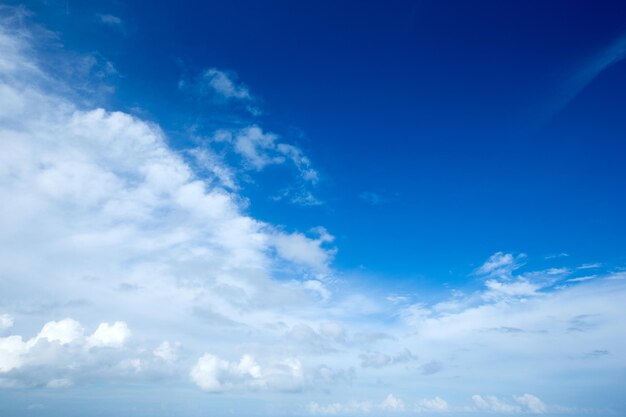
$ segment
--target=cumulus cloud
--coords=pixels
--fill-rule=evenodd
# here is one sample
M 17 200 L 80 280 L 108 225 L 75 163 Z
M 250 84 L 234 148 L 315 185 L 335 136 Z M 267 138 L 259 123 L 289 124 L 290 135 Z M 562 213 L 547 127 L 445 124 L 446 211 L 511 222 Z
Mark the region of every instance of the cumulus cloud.
M 516 396 L 515 399 L 518 403 L 526 407 L 531 413 L 540 414 L 547 412 L 547 407 L 545 403 L 537 397 L 533 395 L 527 393 L 520 396 Z
M 124 328 L 128 331 L 125 323 L 119 322 L 112 326 L 107 323 L 101 323 L 94 333 L 85 338 L 83 326 L 76 320 L 67 318 L 57 321 L 52 321 L 45 323 L 37 335 L 25 341 L 22 336 L 16 335 L 0 338 L 0 374 L 6 380 L 14 380 L 16 384 L 29 384 L 33 382 L 30 378 L 35 375 L 29 373 L 21 374 L 16 374 L 16 370 L 33 367 L 39 368 L 38 373 L 42 375 L 47 374 L 61 376 L 68 372 L 80 372 L 80 368 L 88 365 L 99 358 L 107 358 L 106 353 L 93 351 L 93 340 L 101 340 L 103 333 L 102 329 Z M 47 386 L 54 388 L 69 385 L 65 378 L 56 378 L 48 382 Z M 124 340 L 118 339 L 113 343 L 96 345 L 119 349 L 124 346 Z M 70 355 L 73 359 L 71 363 L 64 362 Z
M 432 398 L 428 398 L 420 400 L 416 403 L 416 411 L 421 412 L 446 412 L 450 411 L 449 405 L 445 400 L 438 396 Z
M 305 309 L 332 295 L 318 279 L 330 275 L 334 250 L 327 247 L 333 237 L 322 228 L 313 230 L 310 237 L 246 216 L 244 200 L 226 185 L 230 168 L 217 159 L 203 161 L 209 168 L 199 175 L 180 153 L 170 148 L 160 127 L 122 112 L 79 106 L 68 97 L 56 93 L 28 47 L 31 38 L 2 26 L 0 33 L 0 160 L 0 199 L 4 202 L 0 208 L 0 273 L 7 278 L 0 282 L 4 310 L 12 314 L 2 316 L 3 330 L 9 329 L 12 318 L 34 312 L 46 318 L 51 312 L 79 314 L 92 324 L 102 321 L 102 312 L 119 311 L 126 320 L 141 322 L 138 340 L 159 340 L 164 326 L 185 337 L 191 351 L 204 349 L 204 342 L 217 339 L 218 329 L 208 329 L 197 336 L 189 336 L 185 328 L 206 325 L 196 313 L 201 307 L 232 323 L 240 323 L 259 331 L 297 313 L 295 307 Z M 20 335 L 2 338 L 2 370 L 19 369 L 32 352 L 31 345 L 55 345 L 106 352 L 125 346 L 131 334 L 125 322 L 103 323 L 88 335 L 78 321 L 66 319 L 47 323 L 37 337 L 24 341 Z M 162 345 L 157 348 L 146 347 L 138 357 L 117 358 L 115 370 L 132 375 L 141 374 L 152 361 L 175 362 L 172 346 Z M 263 368 L 266 383 L 277 387 L 281 366 L 296 369 L 296 362 Z M 290 147 L 279 147 L 276 142 L 274 151 L 297 164 L 306 165 L 303 155 Z M 133 292 L 118 290 L 132 283 Z M 274 279 L 277 270 L 285 280 Z
M 237 362 L 231 362 L 206 352 L 196 363 L 190 373 L 191 380 L 202 390 L 214 393 L 233 390 L 250 389 L 254 390 L 267 389 L 282 391 L 298 391 L 304 386 L 305 380 L 301 363 L 297 359 L 287 358 L 262 367 L 252 355 L 245 355 Z
M 174 362 L 178 359 L 178 355 L 176 351 L 177 346 L 172 344 L 167 341 L 164 341 L 158 346 L 153 350 L 153 354 L 166 362 L 170 363 Z
M 405 406 L 403 401 L 392 394 L 389 394 L 383 401 L 381 404 L 381 409 L 388 411 L 405 411 Z
M 93 334 L 88 339 L 88 345 L 95 347 L 122 347 L 131 335 L 131 333 L 126 323 L 117 321 L 112 325 L 105 323 L 101 323 Z

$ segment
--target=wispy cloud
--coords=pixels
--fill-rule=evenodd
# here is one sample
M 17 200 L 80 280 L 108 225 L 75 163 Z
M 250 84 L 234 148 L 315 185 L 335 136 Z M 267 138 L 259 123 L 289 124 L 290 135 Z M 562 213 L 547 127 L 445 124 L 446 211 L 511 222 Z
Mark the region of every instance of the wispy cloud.
M 607 46 L 590 59 L 569 78 L 565 82 L 562 86 L 558 95 L 549 105 L 547 111 L 549 112 L 548 116 L 550 117 L 558 113 L 563 109 L 571 102 L 589 85 L 601 74 L 610 67 L 623 60 L 626 56 L 626 34 L 622 34 Z
M 373 192 L 366 191 L 359 194 L 359 198 L 365 202 L 371 205 L 376 206 L 384 203 L 386 201 L 385 200 L 380 194 Z
M 96 17 L 100 23 L 113 27 L 118 28 L 122 28 L 123 26 L 123 21 L 120 17 L 110 14 L 96 14 Z
M 248 112 L 254 116 L 260 115 L 261 111 L 257 104 L 257 100 L 252 94 L 246 85 L 238 81 L 238 75 L 233 71 L 226 71 L 215 68 L 208 68 L 199 75 L 191 79 L 182 78 L 179 82 L 179 89 L 189 91 L 205 99 L 241 104 Z

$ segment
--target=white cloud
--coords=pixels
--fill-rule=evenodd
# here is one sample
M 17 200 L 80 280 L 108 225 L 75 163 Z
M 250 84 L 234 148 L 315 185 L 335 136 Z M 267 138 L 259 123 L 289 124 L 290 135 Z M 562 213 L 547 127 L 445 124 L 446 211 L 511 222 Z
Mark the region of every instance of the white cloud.
M 50 381 L 46 384 L 46 387 L 56 389 L 64 388 L 68 387 L 72 385 L 72 381 L 70 379 L 64 378 L 60 378 L 58 379 L 54 379 Z
M 396 411 L 400 412 L 405 410 L 405 406 L 403 401 L 392 394 L 389 394 L 383 401 L 381 404 L 381 409 L 387 411 Z
M 230 362 L 206 352 L 196 363 L 190 373 L 191 380 L 203 390 L 214 393 L 233 390 L 250 389 L 254 390 L 267 389 L 282 391 L 296 391 L 301 389 L 305 382 L 302 366 L 297 359 L 289 358 L 274 363 L 268 366 L 261 367 L 251 355 L 245 355 L 237 362 Z
M 236 77 L 233 73 L 229 74 L 215 68 L 208 68 L 202 75 L 202 81 L 206 86 L 225 98 L 230 99 L 248 100 L 253 99 L 248 89 L 244 84 L 239 84 L 235 81 Z
M 63 345 L 78 341 L 82 341 L 84 333 L 84 330 L 78 321 L 68 318 L 56 322 L 54 321 L 46 323 L 35 339 L 35 341 L 42 339 L 46 339 L 51 342 L 58 342 Z
M 319 178 L 317 171 L 313 168 L 310 159 L 304 155 L 301 149 L 293 145 L 284 143 L 278 142 L 279 137 L 275 133 L 265 132 L 258 125 L 253 125 L 242 129 L 235 133 L 230 140 L 220 139 L 228 141 L 232 140 L 234 151 L 241 156 L 250 168 L 260 171 L 269 165 L 280 165 L 287 161 L 291 161 L 298 171 L 302 180 L 309 183 L 316 184 Z M 232 136 L 225 136 L 225 131 L 218 131 L 215 136 L 221 138 L 228 138 Z
M 379 403 L 373 403 L 370 401 L 360 401 L 338 402 L 322 405 L 316 402 L 312 402 L 308 404 L 307 409 L 310 414 L 319 415 L 356 415 L 374 413 L 404 412 L 406 409 L 404 402 L 393 394 L 389 394 Z
M 421 412 L 447 412 L 451 410 L 448 404 L 445 400 L 438 396 L 435 397 L 430 399 L 426 398 L 418 401 L 416 405 L 416 411 Z
M 510 278 L 513 271 L 521 267 L 522 265 L 521 261 L 525 258 L 525 254 L 522 254 L 515 256 L 509 253 L 497 252 L 491 256 L 485 263 L 478 268 L 475 272 L 478 275 L 493 277 L 504 279 Z
M 13 327 L 14 321 L 14 317 L 8 314 L 1 314 L 0 317 L 0 331 L 4 330 L 9 329 Z
M 175 362 L 178 358 L 176 351 L 176 345 L 173 345 L 166 341 L 163 341 L 158 347 L 153 350 L 153 354 L 166 362 L 170 363 Z
M 110 14 L 97 14 L 96 16 L 98 19 L 100 23 L 114 27 L 119 27 L 123 26 L 123 22 L 121 18 L 117 16 Z
M 516 396 L 515 399 L 518 403 L 526 407 L 531 413 L 540 414 L 544 413 L 548 410 L 546 404 L 537 397 L 533 395 L 527 393 L 520 396 Z
M 345 404 L 341 403 L 333 403 L 326 405 L 321 405 L 315 401 L 308 404 L 307 409 L 310 414 L 319 415 L 355 414 L 366 414 L 371 412 L 375 407 L 370 401 L 353 401 Z
M 277 135 L 272 133 L 264 133 L 260 127 L 256 126 L 252 126 L 240 130 L 235 137 L 234 142 L 234 150 L 239 154 L 244 157 L 247 163 L 253 168 L 257 170 L 261 170 L 268 165 L 273 164 L 282 164 L 285 160 L 284 156 L 275 152 Z
M 289 234 L 279 233 L 272 236 L 270 241 L 273 246 L 280 257 L 291 262 L 309 267 L 316 271 L 323 272 L 328 271 L 328 266 L 334 254 L 334 250 L 325 248 L 324 246 L 334 241 L 334 237 L 327 232 L 324 228 L 317 228 L 310 231 L 317 236 L 314 240 L 300 233 L 295 233 Z
M 516 413 L 521 411 L 521 408 L 518 406 L 509 404 L 502 401 L 494 396 L 489 396 L 473 395 L 472 398 L 474 404 L 479 410 L 496 412 L 499 413 Z
M 118 322 L 112 326 L 102 322 L 96 331 L 89 337 L 84 337 L 84 328 L 78 321 L 67 318 L 59 321 L 52 321 L 45 323 L 37 335 L 25 341 L 22 336 L 16 335 L 0 338 L 0 374 L 6 374 L 11 378 L 11 371 L 23 368 L 34 367 L 41 376 L 27 373 L 25 378 L 39 379 L 52 371 L 52 375 L 65 373 L 69 370 L 79 372 L 81 367 L 87 366 L 99 357 L 108 360 L 118 360 L 114 357 L 106 356 L 106 353 L 89 351 L 94 346 L 122 347 L 124 340 L 123 334 L 128 334 L 129 330 L 124 323 Z M 55 388 L 61 387 L 64 378 L 54 378 L 48 382 L 47 386 Z M 29 385 L 33 380 L 19 381 L 15 383 Z M 70 356 L 73 363 L 64 363 Z
M 93 334 L 88 339 L 88 345 L 92 347 L 109 347 L 118 348 L 122 347 L 131 335 L 131 333 L 126 323 L 118 321 L 111 325 L 108 323 L 101 323 Z

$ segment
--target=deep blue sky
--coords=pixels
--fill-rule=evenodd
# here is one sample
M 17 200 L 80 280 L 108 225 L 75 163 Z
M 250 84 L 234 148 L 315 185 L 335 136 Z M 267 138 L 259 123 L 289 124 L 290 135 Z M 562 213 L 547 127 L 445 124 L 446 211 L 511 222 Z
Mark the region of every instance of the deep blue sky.
M 264 114 L 254 120 L 304 148 L 323 177 L 315 192 L 325 204 L 307 208 L 269 199 L 276 191 L 271 173 L 246 187 L 243 193 L 251 198 L 250 212 L 257 217 L 302 230 L 323 223 L 338 239 L 337 266 L 347 271 L 362 266 L 371 273 L 400 278 L 423 276 L 462 281 L 477 261 L 498 250 L 528 253 L 539 258 L 564 251 L 580 262 L 620 263 L 624 258 L 626 164 L 622 163 L 625 150 L 626 62 L 617 62 L 604 69 L 578 92 L 571 81 L 626 32 L 626 5 L 622 2 L 551 1 L 485 2 L 392 1 L 388 2 L 185 2 L 175 7 L 165 2 L 51 2 L 30 5 L 40 23 L 59 33 L 61 42 L 72 51 L 97 52 L 114 62 L 121 75 L 117 94 L 103 103 L 108 107 L 126 109 L 138 105 L 168 131 L 178 147 L 188 146 L 185 130 L 193 123 L 206 132 L 222 121 L 220 111 L 187 99 L 176 87 L 181 74 L 191 76 L 207 66 L 234 71 L 262 103 Z M 109 13 L 124 19 L 123 30 L 94 25 L 94 13 Z M 358 196 L 365 192 L 379 194 L 382 203 L 372 206 Z

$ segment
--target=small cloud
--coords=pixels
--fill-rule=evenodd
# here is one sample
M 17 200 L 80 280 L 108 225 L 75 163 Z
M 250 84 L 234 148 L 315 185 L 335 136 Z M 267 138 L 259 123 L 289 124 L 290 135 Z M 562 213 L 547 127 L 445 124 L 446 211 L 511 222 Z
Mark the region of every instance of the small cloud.
M 583 356 L 584 358 L 589 359 L 597 358 L 609 355 L 610 354 L 608 350 L 593 350 L 593 351 L 585 353 Z
M 450 410 L 448 403 L 443 399 L 438 396 L 431 399 L 423 399 L 418 401 L 416 405 L 417 411 L 424 412 L 446 412 Z
M 581 265 L 576 269 L 582 270 L 593 269 L 597 269 L 602 267 L 602 264 L 598 263 L 586 263 Z
M 368 367 L 376 368 L 380 368 L 388 365 L 392 363 L 392 358 L 389 356 L 379 352 L 370 352 L 359 355 L 359 357 L 361 360 L 361 366 L 365 368 L 370 368 Z
M 48 382 L 46 385 L 47 388 L 58 389 L 64 388 L 68 387 L 72 385 L 72 381 L 69 379 L 65 378 L 62 378 L 58 379 L 54 379 Z
M 432 361 L 425 364 L 420 367 L 422 375 L 431 375 L 439 372 L 443 370 L 443 366 L 440 362 L 436 361 Z
M 520 254 L 516 256 L 510 253 L 497 252 L 489 257 L 487 261 L 477 269 L 474 273 L 481 276 L 490 276 L 502 278 L 511 278 L 512 272 L 517 269 L 518 269 L 523 265 L 522 261 L 525 257 L 525 254 Z
M 542 414 L 547 411 L 547 407 L 545 403 L 537 397 L 533 395 L 529 394 L 522 394 L 524 395 L 514 397 L 517 402 L 523 406 L 531 413 L 536 414 Z
M 519 328 L 513 327 L 500 326 L 502 327 L 493 328 L 490 330 L 497 332 L 502 333 L 513 334 L 518 333 L 522 333 L 525 331 Z
M 248 88 L 242 84 L 237 82 L 237 75 L 233 72 L 230 73 L 213 68 L 208 68 L 202 75 L 202 80 L 205 86 L 209 88 L 219 95 L 227 99 L 251 100 L 252 97 Z
M 365 202 L 371 205 L 375 206 L 383 204 L 385 200 L 382 196 L 376 193 L 372 192 L 363 192 L 359 194 L 359 198 Z
M 178 344 L 173 345 L 166 341 L 163 341 L 158 347 L 153 350 L 153 354 L 157 357 L 168 363 L 173 363 L 179 358 L 176 352 Z
M 589 276 L 585 276 L 573 278 L 567 280 L 564 282 L 572 282 L 574 283 L 579 282 L 583 282 L 595 279 L 598 276 L 594 275 L 587 275 Z
M 14 317 L 8 314 L 1 314 L 0 317 L 0 331 L 8 329 L 12 327 L 13 327 L 14 321 Z
M 223 102 L 240 103 L 251 115 L 256 116 L 260 115 L 261 111 L 255 104 L 257 100 L 254 97 L 247 86 L 239 81 L 236 73 L 232 71 L 225 71 L 214 68 L 208 68 L 193 80 L 181 79 L 178 84 L 179 90 L 187 90 L 192 92 L 201 97 L 205 97 L 212 98 L 218 102 Z
M 402 295 L 390 295 L 386 297 L 386 300 L 394 304 L 399 304 L 406 303 L 410 301 L 410 297 Z
M 488 411 L 500 413 L 518 413 L 522 411 L 520 407 L 516 405 L 512 405 L 502 401 L 494 396 L 489 396 L 473 395 L 472 400 L 475 406 L 480 410 L 484 411 Z
M 555 254 L 546 255 L 544 258 L 545 259 L 553 259 L 565 257 L 569 257 L 569 254 L 562 252 L 561 253 Z
M 123 25 L 123 21 L 120 17 L 110 14 L 96 14 L 96 16 L 99 22 L 105 25 L 117 28 L 121 28 Z
M 405 411 L 405 406 L 403 401 L 392 394 L 389 394 L 381 404 L 381 409 L 388 411 Z

